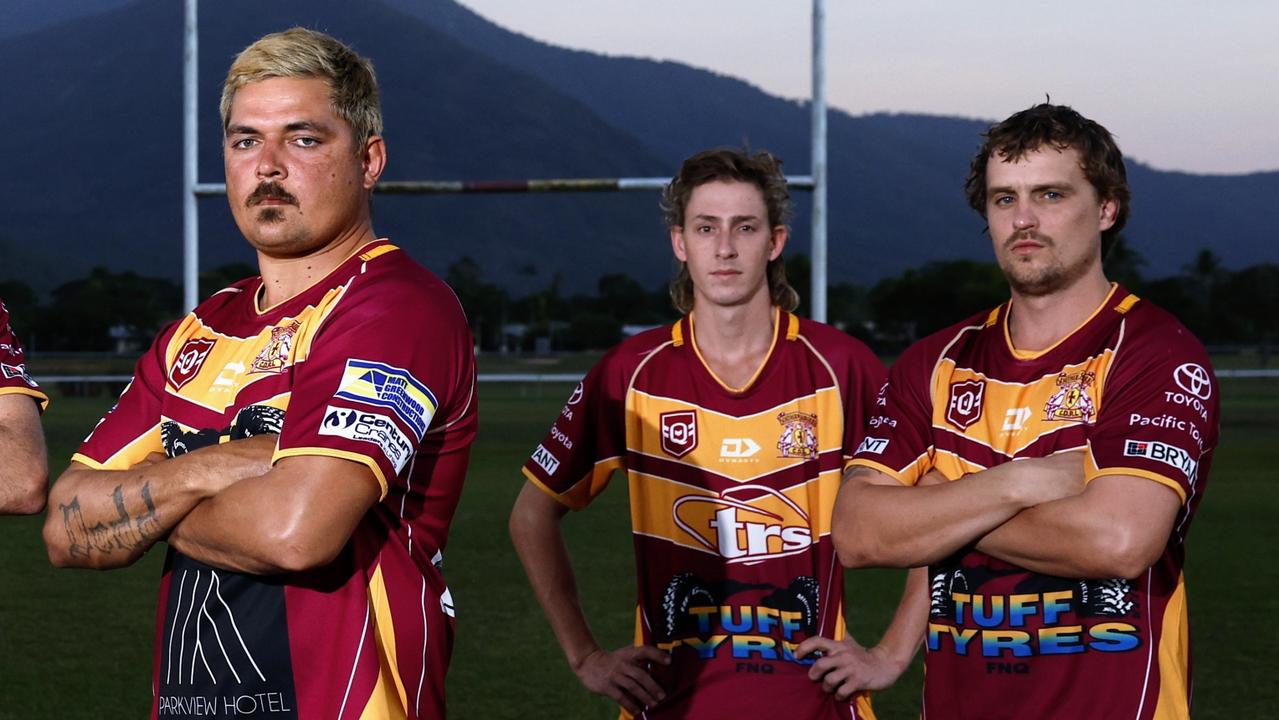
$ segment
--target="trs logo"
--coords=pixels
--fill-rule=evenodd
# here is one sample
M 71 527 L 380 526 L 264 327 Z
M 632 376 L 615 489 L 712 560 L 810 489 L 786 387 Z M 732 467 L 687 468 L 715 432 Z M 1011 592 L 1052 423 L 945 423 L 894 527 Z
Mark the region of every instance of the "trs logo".
M 672 504 L 673 521 L 703 548 L 724 558 L 730 563 L 754 564 L 765 560 L 797 554 L 807 549 L 813 542 L 808 513 L 783 493 L 761 485 L 745 485 L 727 489 L 716 495 L 685 495 Z

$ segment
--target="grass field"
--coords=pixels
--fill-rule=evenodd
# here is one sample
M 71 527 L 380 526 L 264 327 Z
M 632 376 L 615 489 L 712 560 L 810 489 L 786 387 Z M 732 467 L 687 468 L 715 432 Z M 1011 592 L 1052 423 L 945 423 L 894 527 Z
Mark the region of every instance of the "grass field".
M 481 429 L 446 560 L 446 573 L 457 604 L 459 636 L 449 680 L 451 718 L 615 718 L 615 706 L 582 690 L 567 667 L 526 584 L 505 532 L 506 515 L 522 481 L 518 468 L 547 427 L 572 386 L 484 385 L 481 389 Z M 1272 559 L 1279 544 L 1279 449 L 1274 428 L 1279 424 L 1279 380 L 1223 380 L 1223 439 L 1192 535 L 1187 571 L 1194 632 L 1197 718 L 1256 718 L 1270 716 L 1279 701 L 1279 685 L 1271 678 L 1279 666 L 1273 632 L 1263 629 L 1279 609 L 1279 564 Z M 0 718 L 143 718 L 150 701 L 149 674 L 155 595 L 163 552 L 158 548 L 132 568 L 104 573 L 50 568 L 44 556 L 39 518 L 0 518 Z M 566 526 L 589 617 L 603 644 L 615 646 L 630 642 L 634 588 L 625 486 L 619 481 L 587 511 L 572 515 Z M 850 627 L 859 638 L 871 641 L 886 623 L 896 599 L 901 575 L 884 570 L 848 573 Z M 75 446 L 112 402 L 113 397 L 56 398 L 45 418 L 54 475 L 61 471 Z M 919 662 L 897 686 L 875 698 L 879 717 L 885 720 L 918 717 Z

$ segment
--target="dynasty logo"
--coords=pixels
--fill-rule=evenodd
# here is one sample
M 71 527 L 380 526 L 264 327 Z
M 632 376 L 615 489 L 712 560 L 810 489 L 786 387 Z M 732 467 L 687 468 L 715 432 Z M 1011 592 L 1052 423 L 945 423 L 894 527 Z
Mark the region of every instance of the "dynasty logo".
M 744 485 L 727 489 L 716 495 L 685 495 L 672 504 L 673 520 L 698 545 L 732 563 L 754 564 L 770 559 L 784 557 L 805 551 L 813 542 L 808 513 L 783 493 L 761 485 Z

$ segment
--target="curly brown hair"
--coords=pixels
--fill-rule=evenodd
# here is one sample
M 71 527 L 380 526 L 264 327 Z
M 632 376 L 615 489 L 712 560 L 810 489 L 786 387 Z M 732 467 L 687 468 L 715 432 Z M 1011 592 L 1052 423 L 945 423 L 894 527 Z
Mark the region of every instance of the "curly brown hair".
M 750 152 L 735 148 L 716 148 L 697 153 L 684 161 L 679 172 L 664 189 L 660 202 L 664 222 L 668 229 L 684 227 L 685 211 L 694 189 L 704 184 L 717 181 L 749 182 L 759 188 L 765 203 L 770 228 L 787 224 L 792 217 L 793 208 L 780 160 L 766 151 Z M 767 264 L 767 276 L 771 302 L 789 312 L 798 307 L 800 297 L 787 280 L 783 258 L 779 256 Z M 680 262 L 669 289 L 673 305 L 681 313 L 688 313 L 693 307 L 693 284 L 685 263 Z
M 1005 162 L 1013 162 L 1045 146 L 1061 150 L 1072 148 L 1079 152 L 1083 173 L 1102 200 L 1114 200 L 1118 206 L 1114 224 L 1102 233 L 1102 256 L 1106 255 L 1118 239 L 1129 215 L 1131 194 L 1127 182 L 1123 155 L 1108 130 L 1096 122 L 1084 117 L 1069 106 L 1042 103 L 1019 112 L 992 127 L 983 135 L 984 142 L 971 163 L 969 174 L 964 184 L 969 206 L 986 218 L 987 187 L 986 176 L 988 161 L 996 155 Z

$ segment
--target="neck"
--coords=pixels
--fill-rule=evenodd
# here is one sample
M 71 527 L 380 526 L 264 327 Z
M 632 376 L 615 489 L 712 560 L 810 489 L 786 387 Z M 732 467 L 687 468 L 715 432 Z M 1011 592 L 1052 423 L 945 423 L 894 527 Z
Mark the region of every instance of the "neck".
M 701 355 L 712 371 L 723 382 L 733 388 L 743 388 L 767 358 L 773 341 L 775 312 L 766 293 L 762 293 L 741 305 L 725 307 L 706 303 L 694 303 L 695 329 L 694 340 Z
M 261 305 L 264 309 L 273 307 L 299 294 L 326 276 L 352 255 L 357 249 L 376 239 L 371 227 L 367 225 L 357 231 L 345 235 L 309 254 L 293 257 L 278 257 L 269 255 L 259 250 L 257 254 L 263 285 Z
M 1101 273 L 1094 273 L 1066 288 L 1046 295 L 1030 296 L 1013 291 L 1008 323 L 1010 336 L 1014 345 L 1018 350 L 1037 351 L 1051 347 L 1071 333 L 1095 312 L 1110 291 L 1111 285 Z

